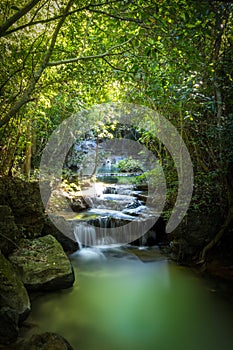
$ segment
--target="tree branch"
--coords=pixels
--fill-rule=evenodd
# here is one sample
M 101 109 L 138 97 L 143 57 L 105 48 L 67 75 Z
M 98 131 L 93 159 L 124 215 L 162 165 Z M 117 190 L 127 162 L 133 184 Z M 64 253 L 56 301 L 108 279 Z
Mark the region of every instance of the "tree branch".
M 0 37 L 3 36 L 5 36 L 11 34 L 15 32 L 23 29 L 29 27 L 39 24 L 45 24 L 59 19 L 64 15 L 59 15 L 49 18 L 43 20 L 31 21 L 25 24 L 20 26 L 4 32 L 5 33 L 1 35 L 1 31 L 0 32 Z M 97 4 L 91 4 L 87 5 L 75 10 L 71 11 L 67 13 L 67 16 L 80 12 L 84 10 L 89 10 L 93 7 L 103 6 L 103 5 L 115 3 L 120 1 L 118 0 L 110 2 Z M 1 26 L 0 25 L 0 30 L 1 30 Z M 41 0 L 36 0 L 39 1 Z
M 22 96 L 19 101 L 16 102 L 5 116 L 5 117 L 0 120 L 0 129 L 4 124 L 8 123 L 11 118 L 15 116 L 21 107 L 31 100 L 31 95 L 44 70 L 46 67 L 52 54 L 56 41 L 57 37 L 62 26 L 67 16 L 67 14 L 74 1 L 75 0 L 70 0 L 67 5 L 62 17 L 58 23 L 54 31 L 49 48 L 48 49 L 41 64 L 35 73 L 31 80 L 27 89 L 23 92 Z
M 138 19 L 128 17 L 124 17 L 112 14 L 104 11 L 92 9 L 91 9 L 88 11 L 95 13 L 102 14 L 112 18 L 118 19 L 124 21 L 133 22 L 139 24 L 143 24 L 143 22 Z
M 15 23 L 22 17 L 30 11 L 35 5 L 41 1 L 42 0 L 31 0 L 28 4 L 16 13 L 11 17 L 4 23 L 0 26 L 0 37 L 5 35 L 6 32 L 8 28 L 12 26 Z
M 63 15 L 58 15 L 56 16 L 42 20 L 38 20 L 33 22 L 29 22 L 25 24 L 13 29 L 6 32 L 5 35 L 9 35 L 10 34 L 28 27 L 33 26 L 39 24 L 46 24 L 53 21 L 57 20 L 63 17 Z M 84 10 L 89 8 L 89 4 L 88 6 L 83 7 L 79 9 L 68 12 L 66 16 L 68 16 Z
M 116 67 L 109 62 L 104 56 L 103 59 L 111 68 L 115 70 L 120 71 L 127 73 L 127 71 L 122 69 L 118 67 Z
M 127 44 L 128 43 L 133 40 L 134 37 L 131 37 L 131 38 L 123 43 L 113 46 L 105 52 L 100 54 L 87 56 L 83 56 L 62 60 L 52 62 L 48 62 L 47 66 L 49 67 L 56 66 L 64 64 L 74 63 L 83 60 L 89 60 L 98 58 L 102 58 L 106 56 L 117 55 L 110 52 L 112 51 Z

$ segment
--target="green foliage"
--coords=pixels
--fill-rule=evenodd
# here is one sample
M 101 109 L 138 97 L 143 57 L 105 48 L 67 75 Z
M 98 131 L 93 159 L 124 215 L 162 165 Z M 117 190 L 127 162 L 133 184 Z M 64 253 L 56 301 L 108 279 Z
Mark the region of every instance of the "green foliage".
M 177 129 L 186 143 L 191 155 L 195 172 L 195 187 L 192 208 L 198 210 L 215 205 L 225 209 L 231 205 L 233 183 L 232 179 L 233 163 L 233 116 L 232 111 L 233 91 L 232 78 L 233 56 L 233 14 L 231 2 L 178 0 L 172 1 L 124 1 L 96 3 L 73 1 L 65 20 L 58 26 L 69 0 L 39 2 L 26 13 L 10 25 L 6 30 L 0 25 L 0 38 L 1 42 L 0 63 L 1 72 L 0 81 L 0 174 L 18 175 L 22 173 L 27 177 L 39 168 L 41 154 L 52 132 L 60 123 L 71 115 L 99 103 L 116 101 L 129 102 L 149 107 L 169 120 Z M 167 204 L 174 204 L 177 194 L 178 183 L 176 170 L 166 147 L 153 136 L 153 120 L 148 120 L 144 130 L 138 130 L 136 125 L 132 139 L 137 139 L 156 155 L 163 166 L 168 188 Z M 94 132 L 94 137 L 125 137 L 131 130 L 118 130 L 116 118 L 104 126 L 97 122 L 98 116 L 89 116 L 87 120 Z M 20 11 L 13 0 L 3 0 L 0 18 L 2 25 L 7 24 L 7 20 Z M 136 160 L 129 159 L 121 162 L 122 171 L 135 172 L 143 170 Z M 156 181 L 157 175 L 152 173 L 143 174 L 137 181 Z M 28 1 L 24 0 L 20 4 L 20 8 L 24 7 Z M 71 178 L 73 174 L 65 174 L 65 178 Z
M 168 218 L 171 214 L 172 208 L 174 207 L 178 191 L 179 184 L 178 181 L 177 174 L 174 168 L 174 165 L 171 159 L 168 158 L 166 163 L 163 167 L 157 166 L 151 170 L 145 172 L 141 175 L 136 177 L 136 185 L 147 184 L 151 188 L 155 189 L 155 192 L 159 190 L 162 184 L 166 185 L 166 203 L 164 208 L 163 213 L 164 218 Z M 166 180 L 166 184 L 164 183 Z
M 139 184 L 150 184 L 153 188 L 156 184 L 158 180 L 159 182 L 160 176 L 160 168 L 156 167 L 155 168 L 149 171 L 147 171 L 140 175 L 136 177 L 136 183 Z
M 119 161 L 118 163 L 118 167 L 121 172 L 128 173 L 133 173 L 142 172 L 143 170 L 143 166 L 139 160 L 133 159 L 131 156 L 127 158 Z

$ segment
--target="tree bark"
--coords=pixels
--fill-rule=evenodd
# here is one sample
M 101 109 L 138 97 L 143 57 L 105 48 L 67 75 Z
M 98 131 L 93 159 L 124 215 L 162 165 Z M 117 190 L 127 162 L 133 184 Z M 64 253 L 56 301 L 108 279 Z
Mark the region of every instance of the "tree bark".
M 7 20 L 0 26 L 0 37 L 4 36 L 5 35 L 7 30 L 22 17 L 26 14 L 36 5 L 42 0 L 32 0 L 20 10 Z
M 123 46 L 133 40 L 133 37 L 130 38 L 130 39 L 120 44 L 115 45 L 110 48 L 105 52 L 100 54 L 88 56 L 83 56 L 72 58 L 69 59 L 49 62 L 47 66 L 51 67 L 65 64 L 74 63 L 83 60 L 83 61 L 88 60 L 99 58 L 103 58 L 107 56 L 116 55 L 116 54 L 110 52 L 113 51 L 113 50 Z

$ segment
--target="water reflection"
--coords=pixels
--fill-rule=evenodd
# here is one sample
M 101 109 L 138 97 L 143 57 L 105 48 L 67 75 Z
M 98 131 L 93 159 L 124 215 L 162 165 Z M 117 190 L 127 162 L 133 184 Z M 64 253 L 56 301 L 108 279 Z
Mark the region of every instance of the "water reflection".
M 34 302 L 31 320 L 40 324 L 40 330 L 57 332 L 66 337 L 74 349 L 85 350 L 150 350 L 154 349 L 165 350 L 194 350 L 206 350 L 233 349 L 232 314 L 227 307 L 211 297 L 197 278 L 181 271 L 164 260 L 148 263 L 144 263 L 133 254 L 126 253 L 120 249 L 113 249 L 99 253 L 95 250 L 90 259 L 84 253 L 73 255 L 72 260 L 76 276 L 76 282 L 73 289 L 44 296 Z

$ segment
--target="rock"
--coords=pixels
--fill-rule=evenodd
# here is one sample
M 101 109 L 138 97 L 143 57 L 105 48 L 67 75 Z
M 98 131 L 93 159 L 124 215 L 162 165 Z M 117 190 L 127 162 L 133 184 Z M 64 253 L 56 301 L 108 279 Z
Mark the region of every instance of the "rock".
M 146 183 L 142 184 L 139 184 L 135 185 L 135 190 L 140 191 L 148 191 L 148 184 Z
M 0 250 L 4 252 L 4 255 L 8 255 L 15 248 L 15 244 L 18 240 L 20 235 L 19 231 L 15 223 L 11 208 L 9 206 L 5 205 L 0 205 L 0 234 L 1 238 L 0 243 Z
M 89 205 L 86 202 L 83 197 L 79 196 L 75 197 L 69 198 L 70 204 L 71 207 L 74 212 L 79 212 L 87 209 L 88 207 L 89 209 Z
M 20 232 L 26 237 L 35 237 L 39 236 L 42 230 L 44 223 L 44 216 L 43 207 L 40 194 L 39 186 L 38 182 L 26 182 L 22 180 L 17 178 L 7 177 L 0 177 L 0 205 L 6 205 L 10 207 L 12 211 L 14 218 L 16 224 Z
M 137 199 L 134 200 L 134 201 L 127 205 L 126 206 L 127 209 L 134 209 L 140 206 L 141 206 L 142 203 Z
M 73 349 L 66 339 L 65 339 L 61 336 L 55 333 L 47 332 L 45 333 L 33 335 L 28 341 L 27 340 L 24 344 L 20 349 L 21 350 L 73 350 Z
M 156 237 L 157 237 L 156 234 L 156 232 L 152 230 L 149 230 L 144 236 L 144 238 L 146 242 L 146 244 L 144 245 L 149 246 L 153 246 L 157 244 L 158 244 Z
M 142 191 L 134 191 L 130 194 L 140 200 L 143 204 L 146 204 L 148 199 L 148 195 L 142 193 Z
M 115 187 L 111 187 L 110 186 L 106 187 L 103 191 L 103 194 L 117 194 L 117 188 Z
M 0 307 L 4 307 L 7 306 L 16 311 L 19 317 L 19 320 L 22 321 L 26 318 L 30 310 L 30 301 L 26 290 L 22 282 L 17 275 L 13 267 L 9 261 L 0 253 Z
M 9 307 L 4 307 L 0 308 L 0 343 L 3 344 L 8 344 L 13 342 L 17 339 L 19 331 L 18 325 L 19 317 L 17 311 Z
M 7 344 L 15 341 L 18 335 L 19 329 L 18 327 L 21 322 L 25 320 L 29 313 L 30 309 L 30 301 L 26 290 L 22 282 L 16 274 L 10 262 L 0 253 L 0 343 Z
M 59 188 L 57 189 L 53 189 L 49 198 L 48 201 L 46 208 L 47 212 L 51 213 L 55 213 L 59 211 L 67 211 L 70 209 L 70 205 L 68 199 L 64 193 L 65 193 L 64 191 Z
M 42 234 L 45 235 L 51 234 L 62 246 L 65 252 L 69 254 L 73 253 L 79 249 L 79 245 L 76 241 L 74 234 L 74 229 L 72 223 L 68 222 L 62 217 L 55 217 L 54 215 L 53 219 L 56 224 L 56 226 L 53 224 L 49 218 L 46 218 L 46 221 L 43 229 Z
M 28 290 L 33 291 L 43 290 L 44 291 L 52 291 L 71 287 L 74 282 L 74 275 L 72 267 L 60 243 L 51 235 L 49 235 L 33 240 L 23 239 L 20 243 L 19 249 L 9 256 L 9 259 L 18 271 L 25 286 Z
M 49 199 L 47 207 L 47 212 L 52 213 L 60 211 L 68 211 L 71 209 L 76 212 L 79 212 L 87 209 L 89 206 L 88 204 L 82 196 L 75 191 L 67 191 L 62 188 L 58 187 L 52 191 L 51 196 Z
M 142 213 L 146 211 L 147 207 L 142 205 L 141 205 L 139 206 L 138 206 L 134 208 L 129 208 L 129 209 L 127 208 L 122 211 L 122 213 L 133 216 L 138 216 L 142 214 Z

